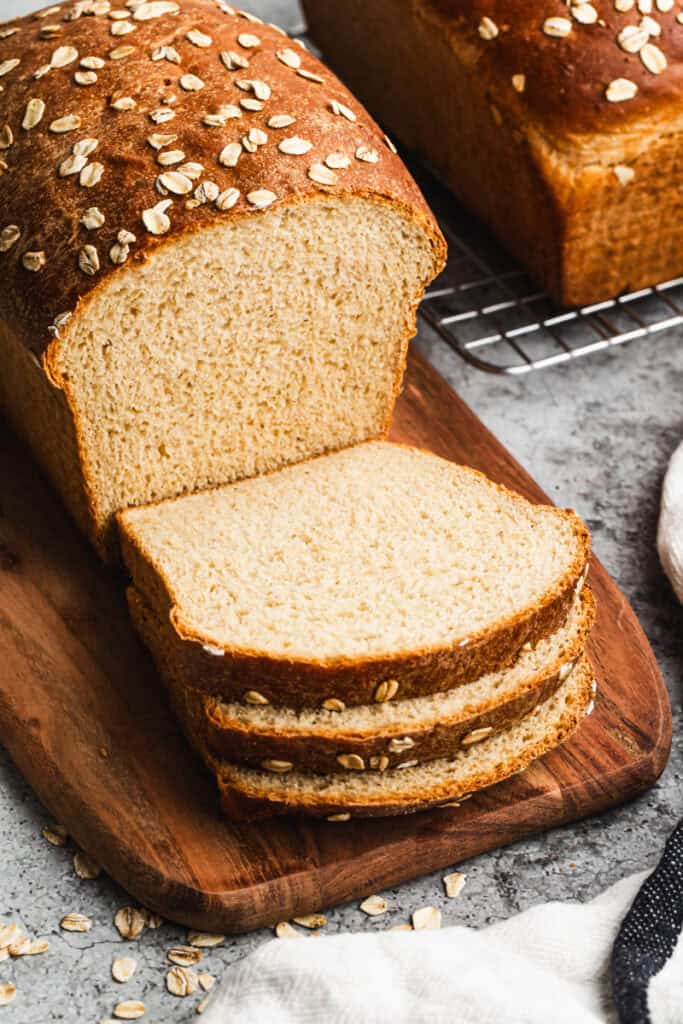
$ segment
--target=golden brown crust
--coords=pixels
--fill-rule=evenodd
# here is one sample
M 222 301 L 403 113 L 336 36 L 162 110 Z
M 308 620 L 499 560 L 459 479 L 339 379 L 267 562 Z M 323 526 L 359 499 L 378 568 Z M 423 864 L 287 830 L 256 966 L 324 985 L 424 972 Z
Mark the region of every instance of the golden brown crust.
M 522 748 L 492 769 L 487 770 L 477 769 L 476 763 L 452 780 L 434 785 L 429 791 L 413 792 L 407 782 L 404 796 L 391 799 L 379 788 L 360 803 L 337 788 L 338 796 L 332 797 L 327 789 L 303 794 L 285 790 L 277 793 L 264 793 L 264 772 L 236 771 L 229 762 L 221 762 L 211 756 L 196 735 L 191 737 L 207 764 L 217 775 L 222 808 L 232 821 L 252 821 L 283 814 L 301 814 L 318 817 L 348 816 L 352 818 L 390 816 L 414 812 L 457 801 L 465 796 L 496 784 L 524 770 L 533 762 L 567 740 L 590 711 L 593 698 L 593 669 L 586 655 L 569 678 L 577 683 L 574 696 L 566 705 L 559 721 L 553 730 Z
M 581 589 L 587 573 L 591 538 L 585 525 L 572 510 L 547 510 L 570 521 L 576 544 L 572 564 L 542 600 L 488 629 L 475 633 L 451 647 L 417 650 L 392 656 L 330 659 L 324 662 L 271 656 L 243 649 L 216 648 L 196 628 L 183 622 L 182 609 L 175 606 L 173 584 L 161 566 L 149 560 L 130 520 L 124 511 L 118 518 L 123 558 L 139 594 L 149 603 L 161 621 L 168 619 L 173 628 L 167 633 L 172 663 L 186 684 L 232 700 L 240 700 L 245 689 L 258 689 L 273 705 L 299 709 L 318 706 L 324 699 L 337 698 L 349 706 L 373 703 L 376 687 L 390 679 L 398 682 L 402 700 L 450 689 L 511 665 L 525 644 L 534 645 L 557 630 L 566 620 L 577 590 Z M 526 505 L 524 498 L 495 483 L 497 490 Z M 475 475 L 488 478 L 474 470 L 468 470 Z
M 639 53 L 626 51 L 617 40 L 625 28 L 642 25 L 643 14 L 634 2 L 630 11 L 618 11 L 613 0 L 592 0 L 590 5 L 598 17 L 586 24 L 573 15 L 565 0 L 548 0 L 542 6 L 523 0 L 412 0 L 417 15 L 433 22 L 435 30 L 446 34 L 456 48 L 465 45 L 475 48 L 477 71 L 487 82 L 487 87 L 519 114 L 520 120 L 536 119 L 558 138 L 577 133 L 626 132 L 641 124 L 651 130 L 658 121 L 683 114 L 683 25 L 677 19 L 680 8 L 674 4 L 669 11 L 660 11 L 653 3 L 650 15 L 656 35 L 644 36 L 645 41 L 657 46 L 665 56 L 667 65 L 659 74 L 649 71 Z M 618 78 L 626 78 L 638 87 L 634 98 L 612 103 L 605 97 L 608 84 Z M 548 20 L 559 18 L 571 28 L 567 35 L 552 35 Z M 493 38 L 483 38 L 479 30 L 485 17 L 499 30 Z M 512 86 L 512 75 L 525 74 L 525 90 L 519 94 Z
M 590 589 L 587 585 L 582 592 L 581 620 L 578 627 L 558 653 L 554 661 L 522 680 L 513 692 L 493 693 L 488 700 L 466 706 L 450 716 L 445 712 L 439 719 L 394 721 L 387 727 L 370 726 L 362 731 L 345 728 L 343 714 L 329 725 L 318 725 L 307 730 L 300 726 L 293 730 L 283 723 L 262 725 L 233 716 L 218 696 L 208 696 L 202 691 L 188 686 L 190 703 L 205 718 L 201 725 L 207 748 L 217 757 L 258 767 L 265 760 L 279 760 L 292 763 L 296 769 L 319 772 L 333 772 L 343 770 L 338 756 L 352 754 L 361 757 L 367 767 L 384 770 L 410 760 L 422 762 L 448 756 L 458 748 L 463 738 L 478 729 L 500 730 L 518 720 L 555 692 L 582 653 L 595 616 L 595 603 Z M 136 627 L 152 652 L 160 673 L 171 691 L 186 685 L 177 675 L 170 658 L 169 627 L 164 628 L 149 607 L 131 587 L 129 599 Z M 413 745 L 398 741 L 393 747 L 390 740 L 404 741 L 406 736 Z M 401 700 L 393 705 L 400 712 Z M 373 765 L 372 758 L 383 759 Z
M 119 269 L 109 256 L 121 229 L 134 233 L 126 266 L 146 260 L 156 248 L 225 217 L 259 216 L 259 210 L 245 197 L 260 189 L 274 193 L 276 203 L 301 201 L 327 194 L 369 197 L 398 206 L 422 225 L 434 245 L 435 263 L 443 262 L 445 243 L 415 184 L 375 124 L 340 82 L 313 57 L 272 27 L 221 10 L 213 0 L 177 0 L 178 12 L 145 19 L 139 6 L 121 21 L 102 13 L 68 20 L 79 4 L 62 5 L 60 12 L 43 18 L 40 13 L 8 22 L 0 34 L 0 68 L 3 90 L 0 94 L 0 126 L 9 125 L 11 144 L 0 154 L 7 165 L 0 194 L 0 229 L 17 224 L 21 237 L 0 256 L 4 279 L 0 291 L 0 317 L 26 346 L 40 356 L 50 341 L 49 327 L 60 314 L 77 312 L 102 282 Z M 195 204 L 193 194 L 169 194 L 171 230 L 163 235 L 151 234 L 141 216 L 165 198 L 154 185 L 160 174 L 187 170 L 193 187 L 210 180 L 221 192 L 234 187 L 241 193 L 235 205 L 221 213 L 213 201 Z M 80 172 L 60 176 L 59 169 L 83 139 L 97 139 L 97 148 L 85 158 L 90 172 L 103 168 L 100 183 L 88 188 L 80 184 Z M 311 179 L 309 169 L 337 151 L 349 156 L 350 167 L 333 171 L 337 183 L 325 186 Z M 264 132 L 253 152 L 241 150 L 236 168 L 221 165 L 218 154 L 254 130 Z M 207 127 L 202 120 L 226 103 L 241 113 L 220 127 Z M 95 246 L 100 267 L 91 276 L 79 268 L 79 254 L 86 244 Z M 311 143 L 310 151 L 300 156 L 281 153 L 277 146 L 292 135 Z M 42 119 L 32 128 L 21 127 L 31 98 L 46 103 Z M 99 207 L 106 220 L 100 229 L 87 230 L 79 220 L 88 207 Z M 37 273 L 25 268 L 22 261 L 27 252 L 45 252 L 46 263 Z M 57 133 L 49 127 L 70 114 L 81 119 L 77 130 Z M 250 65 L 228 71 L 219 54 L 233 52 Z M 174 111 L 174 119 L 156 125 L 149 116 L 162 107 Z M 270 128 L 267 121 L 280 114 L 296 118 L 291 127 Z M 152 134 L 177 136 L 158 151 L 146 141 Z M 184 153 L 182 160 L 161 167 L 160 154 Z M 152 54 L 161 47 L 172 47 L 171 59 L 152 60 Z M 94 85 L 76 84 L 74 74 L 97 75 Z M 36 80 L 34 72 L 52 61 L 59 65 Z M 82 67 L 81 60 L 97 57 L 97 71 Z M 330 108 L 340 102 L 354 120 Z M 118 59 L 111 57 L 124 46 L 134 51 Z M 275 54 L 284 52 L 299 68 L 291 67 Z M 261 104 L 261 110 L 244 110 L 244 102 Z M 54 352 L 45 365 L 55 374 Z M 323 79 L 320 83 L 301 76 L 300 71 Z M 133 30 L 114 36 L 124 24 Z M 69 322 L 60 328 L 64 337 L 70 329 Z M 187 164 L 202 164 L 199 173 Z
M 677 19 L 678 6 L 666 12 L 617 11 L 610 0 L 595 0 L 591 7 L 599 14 L 595 23 L 582 24 L 571 13 L 592 5 L 568 5 L 556 0 L 539 7 L 519 0 L 414 0 L 407 8 L 396 0 L 304 1 L 314 39 L 353 89 L 404 144 L 424 155 L 458 197 L 491 226 L 510 250 L 552 296 L 566 305 L 591 303 L 678 276 L 683 272 L 683 224 L 671 213 L 681 189 L 683 26 Z M 623 77 L 638 87 L 633 99 L 609 102 L 607 86 Z M 646 18 L 654 35 L 638 34 L 626 46 L 650 47 L 627 53 L 616 38 L 625 29 L 632 32 Z M 566 19 L 572 31 L 565 38 L 546 35 L 542 26 L 548 17 Z M 661 61 L 652 46 L 664 53 L 667 65 L 656 75 L 642 61 Z M 482 38 L 479 29 L 485 17 L 498 29 L 492 38 Z

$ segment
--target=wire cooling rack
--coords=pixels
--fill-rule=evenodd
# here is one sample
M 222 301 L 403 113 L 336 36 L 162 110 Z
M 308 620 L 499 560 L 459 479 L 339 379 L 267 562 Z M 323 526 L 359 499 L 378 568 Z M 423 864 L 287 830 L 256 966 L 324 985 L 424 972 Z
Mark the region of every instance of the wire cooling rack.
M 605 349 L 648 337 L 683 324 L 683 277 L 607 301 L 571 309 L 561 308 L 540 290 L 477 220 L 465 212 L 447 192 L 422 170 L 412 167 L 439 220 L 449 246 L 448 265 L 428 291 L 420 308 L 420 316 L 459 356 L 483 371 L 500 374 L 523 374 L 585 357 Z
M 425 295 L 418 314 L 464 361 L 488 373 L 519 375 L 571 361 L 683 325 L 683 277 L 596 304 L 570 309 L 559 307 L 528 276 L 479 221 L 468 213 L 425 168 L 402 153 L 437 217 L 449 247 L 448 265 Z M 313 52 L 320 53 L 301 28 L 291 33 L 301 38 Z

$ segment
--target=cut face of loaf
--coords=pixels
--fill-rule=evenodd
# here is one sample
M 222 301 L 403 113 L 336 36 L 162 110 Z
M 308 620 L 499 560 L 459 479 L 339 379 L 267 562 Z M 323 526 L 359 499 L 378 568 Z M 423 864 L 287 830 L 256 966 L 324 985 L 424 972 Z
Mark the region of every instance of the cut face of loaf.
M 448 689 L 511 664 L 526 643 L 533 644 L 560 628 L 583 581 L 590 549 L 587 530 L 573 512 L 533 505 L 474 471 L 418 450 L 379 442 L 369 443 L 260 478 L 146 508 L 130 510 L 120 515 L 123 554 L 135 586 L 163 622 L 170 622 L 167 644 L 179 678 L 228 699 L 242 700 L 246 689 L 257 690 L 274 705 L 293 708 L 318 707 L 330 697 L 350 705 L 374 703 L 385 686 L 400 700 Z
M 299 772 L 259 771 L 216 759 L 208 753 L 201 737 L 193 733 L 192 715 L 185 713 L 185 727 L 198 749 L 217 776 L 224 812 L 234 820 L 250 820 L 288 813 L 330 817 L 339 820 L 355 817 L 397 815 L 455 801 L 514 775 L 569 738 L 592 706 L 595 690 L 592 666 L 586 656 L 557 691 L 522 721 L 482 742 L 458 751 L 453 757 L 382 773 L 357 771 L 328 775 Z
M 350 763 L 374 771 L 386 771 L 408 761 L 424 762 L 449 755 L 461 745 L 475 744 L 517 721 L 557 690 L 581 656 L 595 615 L 594 599 L 587 585 L 575 602 L 563 627 L 532 649 L 523 651 L 511 668 L 484 676 L 474 682 L 439 694 L 408 700 L 392 700 L 341 710 L 315 709 L 299 712 L 257 703 L 263 699 L 257 690 L 246 691 L 243 702 L 228 703 L 190 687 L 191 698 L 201 709 L 203 735 L 208 749 L 216 757 L 257 767 L 269 762 L 290 763 L 296 771 L 339 772 Z M 169 624 L 163 625 L 135 588 L 130 588 L 129 603 L 135 626 L 152 653 L 158 669 L 176 703 L 183 701 L 175 692 L 187 687 L 169 658 Z
M 0 406 L 46 468 L 76 519 L 106 557 L 115 551 L 115 511 L 261 473 L 386 433 L 400 384 L 418 301 L 445 259 L 445 243 L 415 184 L 387 139 L 353 97 L 317 59 L 275 29 L 208 0 L 129 3 L 126 19 L 110 19 L 107 4 L 65 3 L 51 17 L 49 34 L 35 16 L 17 19 L 0 33 L 0 121 L 7 144 L 1 155 L 8 168 L 0 194 Z
M 163 249 L 142 266 L 130 267 L 106 283 L 71 324 L 55 363 L 78 422 L 85 478 L 89 481 L 93 511 L 102 543 L 109 544 L 108 526 L 119 509 L 266 472 L 313 455 L 386 434 L 403 370 L 408 339 L 415 331 L 415 307 L 423 285 L 432 272 L 430 247 L 421 229 L 390 204 L 359 198 L 320 197 L 253 217 L 215 225 Z

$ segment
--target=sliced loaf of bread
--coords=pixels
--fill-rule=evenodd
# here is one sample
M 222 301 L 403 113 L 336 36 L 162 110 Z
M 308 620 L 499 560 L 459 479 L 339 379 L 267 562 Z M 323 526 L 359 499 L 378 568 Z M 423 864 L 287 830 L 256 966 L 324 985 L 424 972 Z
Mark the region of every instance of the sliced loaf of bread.
M 79 0 L 13 20 L 0 31 L 0 115 L 3 182 L 0 195 L 0 407 L 45 467 L 75 518 L 106 558 L 115 557 L 115 511 L 268 471 L 314 455 L 387 434 L 423 289 L 444 266 L 447 247 L 432 215 L 392 144 L 344 86 L 311 54 L 273 27 L 215 0 L 128 0 L 128 4 Z M 97 73 L 78 69 L 78 60 L 97 64 Z
M 591 664 L 585 655 L 559 689 L 518 723 L 474 746 L 459 749 L 452 757 L 380 773 L 355 771 L 331 774 L 295 772 L 272 765 L 270 771 L 256 770 L 216 758 L 207 750 L 201 724 L 203 710 L 188 690 L 180 688 L 174 695 L 176 707 L 190 739 L 217 777 L 223 810 L 232 820 L 250 820 L 288 813 L 325 817 L 332 820 L 346 820 L 350 817 L 386 816 L 406 813 L 460 800 L 472 792 L 488 787 L 524 770 L 534 761 L 568 739 L 592 708 L 596 686 Z
M 447 756 L 462 745 L 473 745 L 517 721 L 556 691 L 582 655 L 596 610 L 589 586 L 585 586 L 573 605 L 566 623 L 555 633 L 539 642 L 535 649 L 523 650 L 513 666 L 443 693 L 405 700 L 388 700 L 345 709 L 335 700 L 328 706 L 299 712 L 266 704 L 258 691 L 247 691 L 244 702 L 228 702 L 192 687 L 197 705 L 203 708 L 206 746 L 215 756 L 255 767 L 274 761 L 289 764 L 297 771 L 333 772 L 352 767 L 381 771 L 391 769 L 410 759 L 422 762 Z M 159 672 L 174 687 L 185 686 L 169 657 L 171 624 L 163 624 L 135 588 L 129 588 L 129 604 L 134 623 L 152 653 Z
M 373 441 L 267 475 L 200 494 L 122 512 L 119 517 L 123 553 L 135 586 L 162 622 L 171 623 L 163 638 L 179 681 L 235 701 L 254 689 L 273 705 L 298 709 L 316 707 L 333 698 L 349 706 L 379 702 L 388 689 L 400 700 L 450 689 L 512 664 L 526 644 L 534 645 L 560 628 L 585 577 L 590 549 L 589 533 L 573 511 L 533 505 L 475 471 L 419 450 Z

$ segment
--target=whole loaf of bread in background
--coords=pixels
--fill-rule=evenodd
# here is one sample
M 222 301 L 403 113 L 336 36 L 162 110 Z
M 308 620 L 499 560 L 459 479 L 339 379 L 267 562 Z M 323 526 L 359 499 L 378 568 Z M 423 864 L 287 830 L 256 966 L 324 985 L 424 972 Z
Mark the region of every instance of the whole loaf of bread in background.
M 679 207 L 683 175 L 681 128 L 683 105 L 683 9 L 677 0 L 440 0 L 303 0 L 312 35 L 331 64 L 397 138 L 426 157 L 456 194 L 486 222 L 551 295 L 564 304 L 591 303 L 683 274 L 683 218 Z
M 267 471 L 318 453 L 386 434 L 421 294 L 444 262 L 445 243 L 418 190 L 386 137 L 336 78 L 302 47 L 253 16 L 212 0 L 76 0 L 0 25 L 0 405 L 52 478 L 75 518 L 105 557 L 114 553 L 113 516 L 117 510 Z

